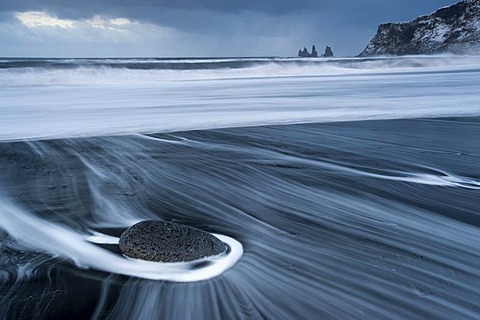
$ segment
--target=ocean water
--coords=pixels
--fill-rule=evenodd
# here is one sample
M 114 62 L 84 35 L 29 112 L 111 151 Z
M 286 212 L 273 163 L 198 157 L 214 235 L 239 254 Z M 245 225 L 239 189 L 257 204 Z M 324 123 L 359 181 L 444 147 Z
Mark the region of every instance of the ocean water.
M 479 319 L 480 310 L 480 58 L 473 56 L 411 56 L 401 57 L 309 59 L 283 58 L 143 59 L 0 59 L 0 317 L 8 319 L 55 318 L 132 319 Z M 121 255 L 117 247 L 118 237 L 129 226 L 144 219 L 160 219 L 184 223 L 213 233 L 229 246 L 228 254 L 199 263 L 162 264 L 128 260 Z

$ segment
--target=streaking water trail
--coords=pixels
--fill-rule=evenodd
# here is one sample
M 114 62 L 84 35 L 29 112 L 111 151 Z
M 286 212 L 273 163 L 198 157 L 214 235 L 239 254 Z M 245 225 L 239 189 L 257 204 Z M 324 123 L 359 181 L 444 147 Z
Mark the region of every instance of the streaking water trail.
M 10 273 L 2 286 L 8 293 L 1 302 L 10 316 L 26 293 L 18 288 L 29 288 L 28 279 L 48 274 L 55 279 L 96 279 L 91 286 L 101 282 L 102 290 L 90 292 L 97 302 L 88 309 L 88 316 L 115 318 L 138 318 L 150 316 L 168 319 L 272 318 L 279 319 L 304 318 L 452 318 L 475 319 L 480 311 L 476 301 L 480 291 L 480 248 L 479 190 L 461 185 L 477 186 L 479 167 L 479 141 L 467 137 L 479 135 L 478 117 L 448 121 L 414 120 L 378 121 L 213 130 L 170 134 L 5 143 L 1 145 L 2 183 L 9 197 L 2 200 L 2 225 L 18 242 L 3 241 L 3 251 L 20 249 L 35 256 L 4 269 Z M 171 283 L 95 274 L 96 269 L 118 273 L 131 267 L 110 249 L 121 229 L 143 218 L 159 218 L 188 224 L 211 232 L 225 234 L 243 244 L 246 253 L 233 267 L 211 281 L 176 285 Z M 148 269 L 141 270 L 150 277 L 158 276 L 175 278 L 168 268 Z M 81 272 L 66 271 L 59 273 L 70 260 L 87 269 Z M 67 289 L 55 281 L 41 280 L 53 291 Z M 436 143 L 430 132 L 441 133 L 441 144 Z M 55 310 L 44 309 L 35 305 L 47 315 L 57 314 Z M 444 176 L 440 183 L 429 183 L 431 178 Z M 67 290 L 86 290 L 80 283 Z M 8 205 L 9 199 L 15 199 L 20 203 Z M 417 136 L 416 140 L 405 140 L 408 135 Z M 409 141 L 409 148 L 397 147 Z M 100 244 L 88 244 L 87 239 Z M 53 253 L 56 258 L 45 259 Z
M 107 240 L 112 240 L 109 236 L 97 238 L 82 237 L 77 233 L 44 220 L 32 216 L 11 205 L 9 206 L 2 202 L 0 206 L 2 213 L 2 227 L 12 236 L 21 240 L 22 244 L 30 247 L 71 259 L 78 267 L 90 267 L 109 272 L 157 280 L 167 280 L 181 282 L 189 282 L 205 280 L 218 276 L 231 267 L 239 260 L 243 252 L 242 245 L 237 241 L 229 237 L 215 234 L 218 238 L 230 247 L 230 253 L 201 261 L 210 263 L 207 267 L 195 269 L 193 268 L 197 262 L 185 263 L 159 263 L 128 259 L 114 255 L 106 250 L 89 243 L 96 239 L 103 243 Z

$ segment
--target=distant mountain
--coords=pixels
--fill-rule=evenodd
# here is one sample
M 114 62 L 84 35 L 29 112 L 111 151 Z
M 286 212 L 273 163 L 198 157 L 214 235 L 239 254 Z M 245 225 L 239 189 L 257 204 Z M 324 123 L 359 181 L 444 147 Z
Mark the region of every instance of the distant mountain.
M 381 24 L 378 28 L 377 33 L 365 49 L 359 56 L 390 55 L 425 54 L 443 53 L 447 52 L 456 53 L 465 53 L 480 54 L 480 0 L 471 0 L 469 1 L 463 1 L 448 7 L 444 7 L 429 15 L 422 16 L 410 22 L 402 22 Z

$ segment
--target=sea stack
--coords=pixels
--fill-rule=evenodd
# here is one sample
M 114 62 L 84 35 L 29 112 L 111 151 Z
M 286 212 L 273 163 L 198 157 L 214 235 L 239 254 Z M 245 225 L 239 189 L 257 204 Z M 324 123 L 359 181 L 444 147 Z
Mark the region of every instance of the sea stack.
M 156 220 L 145 220 L 134 225 L 126 230 L 120 237 L 119 246 L 122 253 L 129 258 L 160 262 L 187 262 L 221 254 L 227 251 L 227 247 L 223 242 L 211 234 L 202 230 L 181 224 Z
M 305 46 L 303 50 L 299 50 L 298 53 L 298 57 L 318 57 L 318 51 L 317 53 L 316 48 L 314 44 L 312 47 L 312 51 L 310 54 L 307 48 Z
M 327 46 L 326 45 L 325 51 L 323 57 L 333 57 L 334 55 L 332 50 L 331 47 Z
M 460 2 L 451 6 L 442 8 L 429 15 L 422 16 L 410 22 L 402 22 L 381 24 L 376 34 L 365 49 L 359 56 L 392 55 L 425 54 L 445 53 L 480 54 L 480 0 L 470 0 Z

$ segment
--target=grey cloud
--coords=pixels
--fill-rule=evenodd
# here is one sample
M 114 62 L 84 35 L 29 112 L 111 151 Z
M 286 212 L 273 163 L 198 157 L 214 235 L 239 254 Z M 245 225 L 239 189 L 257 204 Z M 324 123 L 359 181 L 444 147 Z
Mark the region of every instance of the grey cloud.
M 227 1 L 217 0 L 138 0 L 134 1 L 128 0 L 85 0 L 81 1 L 69 0 L 60 1 L 56 0 L 37 1 L 35 0 L 1 0 L 0 10 L 4 11 L 21 10 L 49 10 L 59 13 L 63 16 L 71 18 L 79 18 L 88 16 L 95 13 L 116 12 L 121 12 L 125 13 L 134 8 L 140 11 L 147 13 L 151 11 L 168 9 L 187 10 L 203 10 L 234 13 L 244 11 L 261 12 L 275 14 L 285 14 L 298 11 L 321 7 L 323 4 L 333 0 L 283 0 L 269 1 L 247 0 L 231 0 Z
M 75 0 L 0 0 L 0 11 L 39 10 L 48 10 L 69 18 L 83 18 L 99 13 L 121 13 L 127 15 L 131 12 L 141 16 L 150 16 L 155 13 L 171 9 L 191 11 L 204 10 L 231 13 L 238 13 L 243 11 L 258 12 L 274 15 L 294 14 L 299 12 L 326 11 L 335 11 L 349 15 L 357 15 L 362 16 L 367 15 L 384 14 L 390 12 L 416 12 L 449 4 L 453 1 L 437 0 L 365 0 L 361 1 L 355 0 L 260 0 L 138 0 L 85 0 L 81 1 Z M 353 9 L 363 9 L 357 12 Z
M 299 47 L 316 45 L 320 48 L 327 44 L 333 46 L 336 54 L 343 55 L 354 55 L 359 53 L 366 45 L 375 32 L 377 24 L 390 21 L 408 20 L 422 14 L 428 13 L 442 6 L 452 4 L 452 0 L 316 0 L 159 0 L 86 0 L 82 1 L 64 0 L 0 0 L 0 21 L 14 11 L 45 11 L 60 18 L 77 19 L 88 19 L 97 14 L 113 17 L 124 17 L 138 21 L 171 28 L 182 34 L 182 44 L 171 42 L 172 47 L 176 46 L 189 51 L 189 55 L 206 55 L 219 52 L 223 55 L 295 55 Z M 142 49 L 138 48 L 140 56 Z

